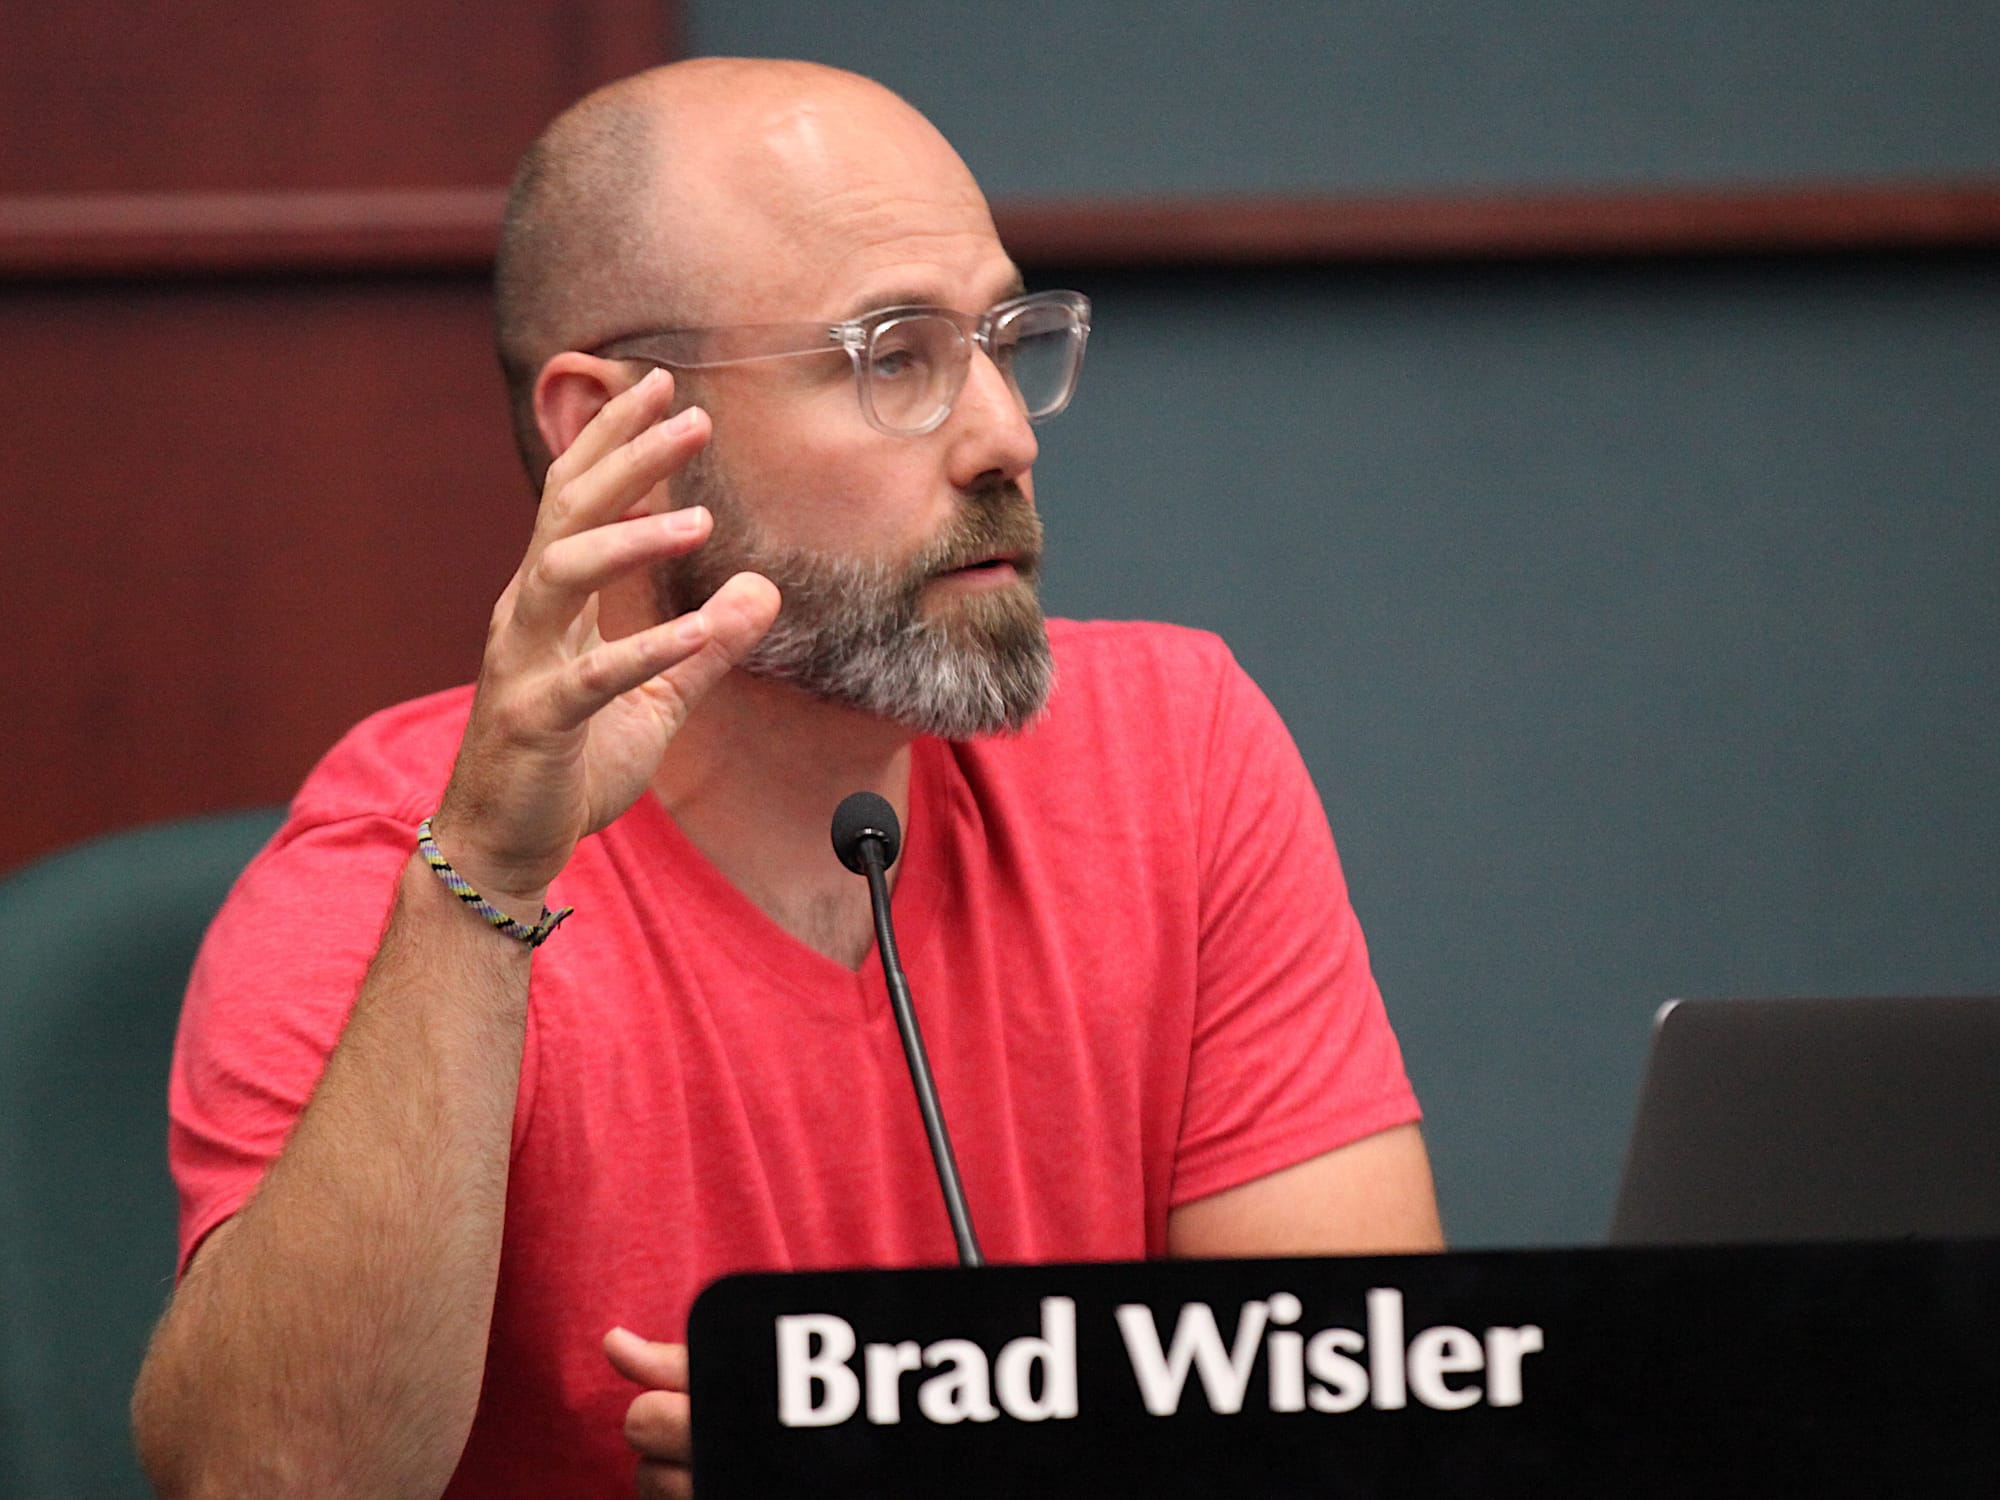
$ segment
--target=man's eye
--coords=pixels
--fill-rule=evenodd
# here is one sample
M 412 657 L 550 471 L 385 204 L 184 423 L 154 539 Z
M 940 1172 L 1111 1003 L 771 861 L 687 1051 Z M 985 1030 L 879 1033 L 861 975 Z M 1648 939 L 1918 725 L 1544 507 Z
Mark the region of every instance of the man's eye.
M 915 350 L 904 348 L 882 348 L 876 350 L 871 361 L 871 373 L 875 379 L 902 380 L 920 372 L 920 357 Z

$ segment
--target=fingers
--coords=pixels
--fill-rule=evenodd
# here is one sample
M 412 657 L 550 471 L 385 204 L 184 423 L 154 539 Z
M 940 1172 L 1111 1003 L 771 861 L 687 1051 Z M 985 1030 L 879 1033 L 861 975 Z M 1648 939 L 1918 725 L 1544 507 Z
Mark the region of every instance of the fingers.
M 629 1406 L 624 1426 L 624 1436 L 629 1446 L 643 1458 L 656 1462 L 686 1464 L 691 1461 L 690 1404 L 688 1394 L 676 1391 L 654 1390 L 640 1394 Z
M 685 1466 L 642 1461 L 638 1466 L 636 1478 L 636 1492 L 641 1500 L 692 1500 L 693 1490 L 690 1470 Z
M 674 387 L 672 376 L 666 369 L 654 368 L 628 389 L 611 398 L 600 408 L 561 455 L 550 464 L 544 487 L 545 499 L 565 489 L 571 480 L 595 467 L 601 460 L 652 426 L 661 424 L 671 407 Z
M 640 505 L 650 491 L 708 442 L 712 428 L 707 412 L 693 405 L 668 418 L 673 384 L 664 371 L 656 370 L 643 381 L 608 401 L 548 471 L 536 527 L 538 537 L 549 540 L 613 518 Z
M 730 577 L 703 606 L 701 612 L 710 622 L 715 643 L 733 664 L 741 660 L 774 623 L 781 605 L 781 598 L 777 587 L 760 573 L 742 572 Z
M 634 689 L 649 686 L 669 701 L 661 703 L 676 724 L 749 650 L 774 621 L 779 603 L 776 588 L 759 575 L 746 573 L 733 576 L 698 611 L 609 642 L 601 642 L 571 665 L 565 678 L 556 688 L 556 717 L 561 728 L 572 729 L 584 723 L 619 696 Z
M 513 600 L 512 619 L 539 635 L 563 628 L 578 617 L 589 597 L 625 574 L 687 552 L 709 538 L 713 519 L 705 507 L 696 506 L 631 517 L 551 540 L 524 567 L 523 584 Z
M 706 412 L 692 406 L 669 420 L 644 427 L 585 470 L 559 479 L 553 466 L 520 572 L 512 611 L 515 622 L 541 634 L 560 628 L 574 615 L 580 593 L 564 584 L 591 570 L 604 548 L 621 549 L 641 561 L 669 556 L 697 540 L 682 527 L 706 527 L 706 522 L 673 521 L 671 509 L 646 505 L 648 493 L 671 477 L 708 442 L 712 429 Z M 625 518 L 619 539 L 580 549 L 566 545 L 620 521 Z M 592 428 L 635 392 L 627 391 L 594 418 Z M 579 554 L 566 560 L 558 557 L 551 573 L 544 568 L 554 550 Z
M 655 1390 L 685 1392 L 688 1388 L 688 1357 L 686 1344 L 649 1341 L 622 1327 L 614 1327 L 604 1336 L 603 1347 L 608 1360 L 622 1377 Z
M 697 612 L 707 637 L 698 648 L 663 673 L 663 684 L 679 697 L 683 709 L 691 709 L 703 695 L 747 655 L 776 620 L 781 600 L 776 586 L 758 573 L 733 574 Z M 668 622 L 667 629 L 680 622 Z
M 605 1335 L 603 1348 L 611 1365 L 624 1377 L 651 1388 L 641 1393 L 629 1406 L 623 1431 L 627 1442 L 640 1457 L 636 1478 L 637 1492 L 644 1500 L 686 1500 L 693 1494 L 690 1471 L 691 1449 L 687 1346 L 648 1341 L 622 1328 L 614 1328 Z
M 552 468 L 537 529 L 547 540 L 601 523 L 638 508 L 652 489 L 685 464 L 708 440 L 713 430 L 707 412 L 692 406 L 670 418 L 645 426 L 580 473 L 557 480 Z

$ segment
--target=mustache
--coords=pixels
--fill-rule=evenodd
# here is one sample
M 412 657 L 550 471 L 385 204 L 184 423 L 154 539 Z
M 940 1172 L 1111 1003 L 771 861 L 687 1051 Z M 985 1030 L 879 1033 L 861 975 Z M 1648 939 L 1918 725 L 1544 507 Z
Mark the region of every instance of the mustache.
M 1038 574 L 1043 547 L 1043 529 L 1038 513 L 1018 484 L 1010 480 L 985 490 L 966 495 L 938 537 L 912 560 L 911 576 L 926 578 L 984 562 L 998 556 L 1009 556 L 1023 576 Z

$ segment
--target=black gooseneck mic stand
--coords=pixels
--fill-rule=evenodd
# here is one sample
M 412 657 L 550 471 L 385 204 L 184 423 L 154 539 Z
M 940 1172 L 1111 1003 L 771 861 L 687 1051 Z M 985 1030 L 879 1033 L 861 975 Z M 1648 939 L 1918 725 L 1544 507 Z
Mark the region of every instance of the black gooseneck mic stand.
M 976 1267 L 984 1264 L 974 1231 L 894 936 L 886 874 L 900 852 L 900 829 L 893 808 L 879 795 L 866 791 L 849 794 L 836 809 L 830 830 L 834 849 L 844 867 L 867 878 L 877 941 L 891 1005 L 930 1146 L 962 1266 Z

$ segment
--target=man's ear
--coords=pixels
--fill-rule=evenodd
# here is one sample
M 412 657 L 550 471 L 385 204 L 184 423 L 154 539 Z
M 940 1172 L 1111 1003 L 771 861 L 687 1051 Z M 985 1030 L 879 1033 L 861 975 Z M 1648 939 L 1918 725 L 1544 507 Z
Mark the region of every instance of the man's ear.
M 570 350 L 553 356 L 540 370 L 533 391 L 534 410 L 539 432 L 551 458 L 562 455 L 593 417 L 610 400 L 633 383 L 628 366 Z

